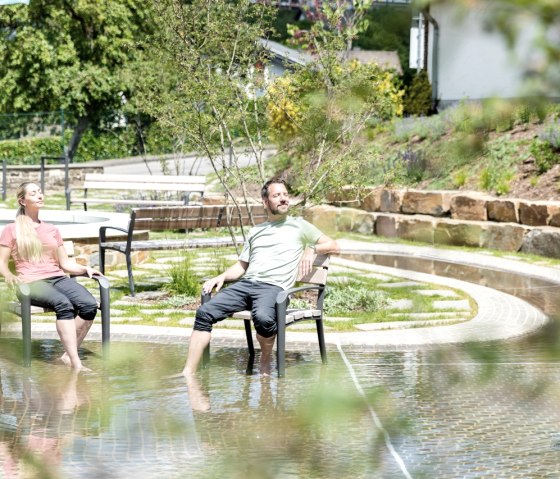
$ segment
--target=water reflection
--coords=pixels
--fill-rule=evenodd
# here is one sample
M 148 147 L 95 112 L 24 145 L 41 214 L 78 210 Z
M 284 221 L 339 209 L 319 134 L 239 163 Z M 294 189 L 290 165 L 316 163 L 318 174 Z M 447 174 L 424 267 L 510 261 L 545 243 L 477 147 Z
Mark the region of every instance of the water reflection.
M 89 402 L 89 385 L 77 372 L 63 370 L 53 371 L 49 376 L 49 381 L 38 381 L 34 378 L 24 375 L 11 373 L 5 364 L 0 363 L 0 455 L 3 465 L 3 477 L 8 478 L 43 476 L 44 477 L 58 477 L 64 448 L 71 444 L 74 431 L 69 426 L 80 413 L 81 408 Z

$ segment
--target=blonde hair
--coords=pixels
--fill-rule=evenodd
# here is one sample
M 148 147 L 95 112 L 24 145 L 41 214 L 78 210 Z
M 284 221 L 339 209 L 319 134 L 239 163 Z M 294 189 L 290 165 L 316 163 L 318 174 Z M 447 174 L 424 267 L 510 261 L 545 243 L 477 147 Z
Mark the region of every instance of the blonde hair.
M 20 184 L 17 190 L 17 199 L 19 207 L 16 213 L 16 218 L 15 222 L 16 228 L 16 242 L 19 256 L 24 260 L 36 263 L 41 260 L 42 252 L 42 245 L 36 231 L 32 220 L 25 214 L 25 207 L 22 203 L 26 195 L 28 186 L 36 183 L 30 182 L 25 182 Z

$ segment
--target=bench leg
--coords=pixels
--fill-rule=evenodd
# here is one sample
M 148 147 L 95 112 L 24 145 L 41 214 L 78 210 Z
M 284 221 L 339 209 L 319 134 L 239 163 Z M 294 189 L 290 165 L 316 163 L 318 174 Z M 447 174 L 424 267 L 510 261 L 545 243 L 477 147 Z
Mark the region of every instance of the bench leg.
M 29 296 L 23 296 L 21 299 L 21 310 L 22 328 L 23 350 L 23 363 L 24 367 L 29 367 L 31 364 L 31 301 Z
M 135 297 L 135 288 L 132 270 L 132 265 L 130 252 L 125 254 L 127 267 L 130 295 Z
M 110 291 L 108 282 L 100 282 L 99 286 L 100 292 L 101 317 L 102 325 L 102 340 L 103 354 L 105 358 L 108 354 L 109 350 L 110 336 Z
M 322 318 L 318 320 L 316 320 L 316 324 L 320 351 L 322 362 L 323 364 L 327 364 L 327 358 L 325 341 L 324 334 L 324 330 Z
M 278 324 L 277 339 L 277 359 L 278 377 L 283 377 L 285 374 L 285 345 L 286 337 L 285 339 L 286 319 L 286 305 L 277 305 L 277 320 Z
M 102 274 L 105 274 L 105 252 L 106 254 L 105 248 L 99 247 L 99 269 Z
M 246 332 L 247 344 L 249 352 L 249 358 L 246 371 L 246 375 L 252 375 L 255 355 L 254 343 L 253 342 L 251 327 L 251 320 L 244 320 L 245 332 Z

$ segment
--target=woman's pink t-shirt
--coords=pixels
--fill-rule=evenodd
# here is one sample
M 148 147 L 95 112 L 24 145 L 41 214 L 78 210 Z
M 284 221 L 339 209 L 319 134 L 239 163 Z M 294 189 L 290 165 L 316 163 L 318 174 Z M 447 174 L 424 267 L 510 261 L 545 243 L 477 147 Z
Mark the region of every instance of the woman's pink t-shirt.
M 65 275 L 65 272 L 60 268 L 58 256 L 58 248 L 63 245 L 63 241 L 59 231 L 54 225 L 48 223 L 40 222 L 36 230 L 38 236 L 42 244 L 42 255 L 40 261 L 35 263 L 23 259 L 19 256 L 16 239 L 16 228 L 14 223 L 5 226 L 0 235 L 0 245 L 10 248 L 15 265 L 17 276 L 25 283 L 47 278 Z

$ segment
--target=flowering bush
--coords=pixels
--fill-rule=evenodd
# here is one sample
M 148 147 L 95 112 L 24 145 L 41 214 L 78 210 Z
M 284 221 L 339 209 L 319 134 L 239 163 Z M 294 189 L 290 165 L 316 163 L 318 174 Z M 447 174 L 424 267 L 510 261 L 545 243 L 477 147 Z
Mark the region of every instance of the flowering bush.
M 402 97 L 404 92 L 400 89 L 393 73 L 382 69 L 377 64 L 363 64 L 357 61 L 341 62 L 328 72 L 322 72 L 306 68 L 292 73 L 288 73 L 274 81 L 268 89 L 267 111 L 273 138 L 282 142 L 292 140 L 296 137 L 308 134 L 310 127 L 316 128 L 318 119 L 326 128 L 323 132 L 332 132 L 337 136 L 353 124 L 360 129 L 370 120 L 385 120 L 402 115 L 403 109 Z M 330 77 L 325 81 L 326 73 Z

